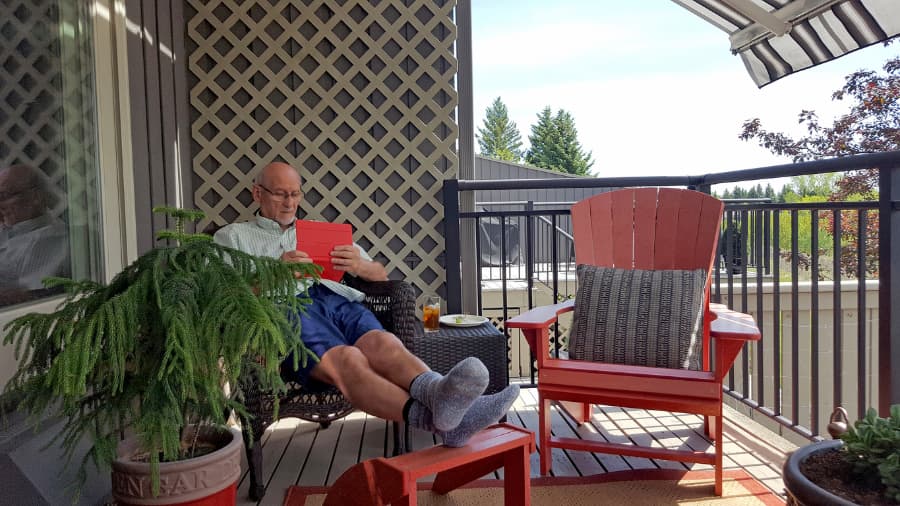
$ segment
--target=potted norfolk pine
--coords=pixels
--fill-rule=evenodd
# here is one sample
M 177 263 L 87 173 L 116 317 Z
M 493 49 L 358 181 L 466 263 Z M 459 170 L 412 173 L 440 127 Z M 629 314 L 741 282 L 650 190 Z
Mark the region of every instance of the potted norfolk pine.
M 237 385 L 243 374 L 254 374 L 261 388 L 277 391 L 284 388 L 278 369 L 284 357 L 291 352 L 299 364 L 311 356 L 300 340 L 300 323 L 287 316 L 303 310 L 309 299 L 296 297 L 296 276 L 317 276 L 316 268 L 310 264 L 288 264 L 276 259 L 255 257 L 214 243 L 209 235 L 186 233 L 184 222 L 201 218 L 202 212 L 169 208 L 154 208 L 174 218 L 175 230 L 157 233 L 163 245 L 146 252 L 106 284 L 57 278 L 44 280 L 48 286 L 63 286 L 66 296 L 53 312 L 25 314 L 4 326 L 4 343 L 14 344 L 20 367 L 6 388 L 23 396 L 21 406 L 37 421 L 55 413 L 64 417 L 63 429 L 51 444 L 59 444 L 71 460 L 80 441 L 89 440 L 90 448 L 81 458 L 78 476 L 82 481 L 91 462 L 103 469 L 111 467 L 113 496 L 119 504 L 233 504 L 240 464 L 241 434 L 225 425 L 231 410 L 246 414 Z M 226 395 L 226 383 L 233 389 Z

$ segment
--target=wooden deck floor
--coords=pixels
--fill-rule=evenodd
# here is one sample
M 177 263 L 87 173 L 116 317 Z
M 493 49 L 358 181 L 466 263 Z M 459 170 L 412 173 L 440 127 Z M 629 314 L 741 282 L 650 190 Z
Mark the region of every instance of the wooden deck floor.
M 268 491 L 260 505 L 280 505 L 289 485 L 319 486 L 331 484 L 345 470 L 359 461 L 386 455 L 392 446 L 391 433 L 388 422 L 357 412 L 323 430 L 319 430 L 318 425 L 294 419 L 281 420 L 267 431 L 262 440 Z M 687 446 L 696 449 L 708 449 L 710 444 L 702 434 L 702 419 L 694 415 L 594 406 L 593 422 L 579 427 L 567 416 L 559 412 L 552 413 L 553 434 L 571 437 L 594 438 L 658 445 L 670 448 Z M 784 494 L 780 473 L 785 448 L 758 437 L 760 429 L 746 426 L 738 415 L 726 416 L 725 433 L 725 469 L 742 468 L 778 494 Z M 710 469 L 706 464 L 687 465 L 675 462 L 589 453 L 556 449 L 553 453 L 553 476 L 584 476 L 622 470 L 647 468 Z M 538 432 L 537 392 L 533 389 L 524 389 L 510 412 L 508 422 Z M 414 448 L 424 448 L 436 443 L 432 435 L 414 430 L 412 440 Z M 237 505 L 253 505 L 247 498 L 248 480 L 244 474 L 239 484 Z M 539 476 L 539 457 L 537 451 L 531 458 L 531 476 Z

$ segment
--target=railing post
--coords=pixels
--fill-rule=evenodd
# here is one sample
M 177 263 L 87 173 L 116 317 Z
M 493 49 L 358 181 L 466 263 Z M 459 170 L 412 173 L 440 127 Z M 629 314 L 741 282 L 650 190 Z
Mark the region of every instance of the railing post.
M 900 201 L 900 166 L 893 165 L 887 168 L 880 168 L 879 185 L 879 358 L 879 410 L 881 417 L 889 416 L 889 407 L 893 404 L 900 404 L 900 367 L 892 366 L 900 363 L 900 269 L 893 269 L 895 258 L 900 264 L 900 210 L 897 205 Z
M 525 219 L 526 221 L 526 250 L 526 276 L 528 304 L 529 310 L 534 306 L 533 301 L 533 293 L 532 289 L 534 280 L 534 237 L 534 216 L 528 214 Z M 534 201 L 530 200 L 526 203 L 525 211 L 531 212 L 535 210 Z
M 446 292 L 447 310 L 450 314 L 461 313 L 461 273 L 460 240 L 460 219 L 458 189 L 459 185 L 457 179 L 449 179 L 444 181 L 442 192 L 444 208 L 445 267 L 446 275 Z

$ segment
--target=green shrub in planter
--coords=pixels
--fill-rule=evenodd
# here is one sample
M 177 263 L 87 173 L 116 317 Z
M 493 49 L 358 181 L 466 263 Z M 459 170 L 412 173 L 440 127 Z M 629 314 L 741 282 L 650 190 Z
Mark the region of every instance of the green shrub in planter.
M 295 275 L 318 275 L 313 264 L 289 264 L 276 259 L 255 257 L 214 243 L 209 235 L 185 233 L 184 221 L 202 218 L 202 212 L 169 208 L 156 208 L 174 218 L 175 231 L 162 231 L 157 237 L 168 244 L 146 252 L 106 284 L 62 279 L 44 280 L 48 286 L 63 286 L 67 295 L 53 313 L 29 313 L 5 325 L 4 344 L 14 343 L 19 367 L 6 389 L 22 394 L 21 405 L 38 421 L 58 411 L 65 419 L 63 430 L 51 444 L 61 444 L 70 459 L 82 437 L 93 442 L 82 461 L 78 475 L 83 481 L 88 461 L 105 469 L 116 456 L 116 444 L 125 431 L 135 433 L 152 468 L 154 495 L 159 491 L 158 463 L 192 457 L 196 444 L 183 438 L 192 424 L 224 425 L 230 410 L 247 413 L 236 395 L 226 395 L 222 387 L 228 382 L 235 389 L 240 375 L 253 368 L 262 388 L 278 391 L 284 388 L 278 371 L 283 358 L 293 351 L 298 362 L 305 362 L 311 355 L 301 343 L 299 323 L 286 316 L 303 310 L 309 299 L 297 298 Z
M 878 476 L 885 487 L 885 495 L 890 500 L 900 504 L 900 404 L 891 407 L 889 418 L 880 418 L 876 410 L 870 407 L 865 417 L 857 421 L 841 438 L 844 442 L 843 451 L 845 460 L 852 465 L 854 473 L 862 479 Z

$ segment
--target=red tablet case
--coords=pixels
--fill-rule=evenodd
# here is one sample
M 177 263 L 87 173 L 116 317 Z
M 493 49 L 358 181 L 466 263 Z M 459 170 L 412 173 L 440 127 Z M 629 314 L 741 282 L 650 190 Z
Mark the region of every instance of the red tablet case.
M 315 263 L 323 268 L 321 275 L 322 279 L 327 279 L 339 282 L 344 272 L 334 269 L 331 259 L 330 253 L 336 246 L 353 244 L 352 237 L 352 227 L 348 224 L 340 224 L 303 220 L 296 220 L 297 250 L 306 252 L 312 258 Z

